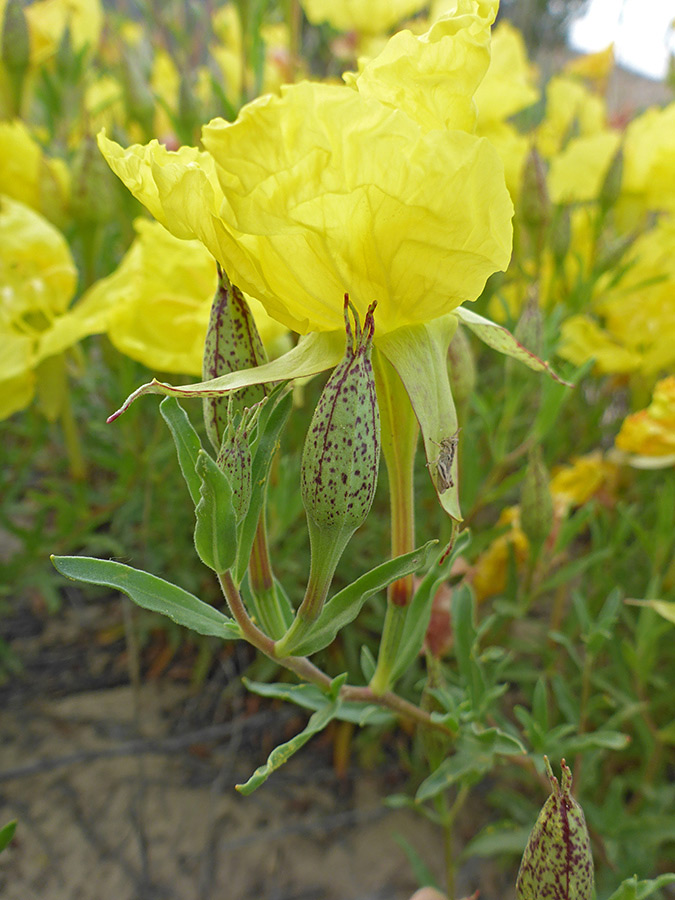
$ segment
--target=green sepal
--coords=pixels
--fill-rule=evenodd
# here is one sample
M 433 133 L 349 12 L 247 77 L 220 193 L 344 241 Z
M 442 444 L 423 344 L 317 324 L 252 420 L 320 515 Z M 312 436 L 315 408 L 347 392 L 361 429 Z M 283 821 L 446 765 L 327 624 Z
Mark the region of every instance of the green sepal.
M 373 569 L 333 596 L 325 605 L 319 617 L 313 625 L 311 631 L 307 634 L 295 645 L 284 646 L 284 654 L 306 656 L 317 652 L 332 643 L 339 631 L 356 618 L 366 601 L 395 581 L 418 570 L 426 565 L 431 550 L 438 542 L 434 540 L 413 551 L 386 562 Z
M 196 472 L 197 455 L 202 448 L 201 441 L 188 416 L 175 397 L 165 397 L 159 405 L 160 413 L 168 426 L 175 444 L 180 468 L 186 482 L 192 500 L 195 505 L 199 504 L 201 480 Z
M 403 632 L 403 638 L 391 671 L 389 687 L 410 667 L 421 651 L 430 619 L 433 600 L 438 588 L 448 577 L 454 560 L 466 550 L 471 540 L 471 536 L 469 530 L 464 530 L 458 536 L 450 553 L 444 557 L 445 549 L 432 565 L 417 589 L 407 609 Z
M 236 517 L 232 502 L 232 492 L 227 478 L 214 461 L 203 449 L 197 454 L 196 471 L 200 479 L 200 499 L 195 509 L 196 521 L 194 535 L 194 542 L 198 555 L 204 564 L 219 574 L 228 570 L 233 564 L 236 556 L 237 544 Z
M 328 692 L 328 696 L 324 697 L 324 705 L 310 717 L 305 729 L 290 740 L 275 748 L 270 754 L 265 764 L 257 769 L 245 784 L 236 785 L 236 790 L 245 795 L 250 794 L 266 781 L 273 771 L 279 768 L 296 752 L 309 741 L 311 737 L 323 730 L 336 716 L 341 705 L 339 690 L 346 680 L 346 674 L 342 674 L 332 681 Z
M 275 577 L 273 586 L 267 592 L 255 593 L 251 587 L 248 572 L 243 579 L 240 588 L 245 604 L 255 622 L 271 637 L 276 640 L 281 637 L 292 623 L 294 615 L 293 607 L 281 583 Z
M 56 569 L 67 578 L 118 590 L 124 593 L 140 607 L 166 616 L 176 623 L 200 634 L 225 639 L 241 639 L 240 627 L 221 612 L 183 589 L 149 573 L 141 571 L 115 561 L 76 556 L 52 556 L 51 560 Z

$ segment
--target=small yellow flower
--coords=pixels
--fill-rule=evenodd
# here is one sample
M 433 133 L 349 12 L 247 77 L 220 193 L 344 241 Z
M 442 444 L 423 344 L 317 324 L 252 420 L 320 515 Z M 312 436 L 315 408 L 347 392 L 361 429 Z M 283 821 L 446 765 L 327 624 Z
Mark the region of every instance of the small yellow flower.
M 539 91 L 536 85 L 536 70 L 529 62 L 523 38 L 520 32 L 507 22 L 501 22 L 494 30 L 492 37 L 490 63 L 485 77 L 476 90 L 475 99 L 479 114 L 479 128 L 482 134 L 488 123 L 501 122 L 535 103 L 539 98 Z
M 480 601 L 503 592 L 506 586 L 508 571 L 511 557 L 513 556 L 517 569 L 523 567 L 529 555 L 529 543 L 520 525 L 520 507 L 514 506 L 502 510 L 496 527 L 506 529 L 504 533 L 497 537 L 478 558 L 475 565 L 472 581 L 477 600 Z
M 65 30 L 69 29 L 73 48 L 77 51 L 87 48 L 92 52 L 97 47 L 103 25 L 103 10 L 100 0 L 37 0 L 26 6 L 25 10 L 31 37 L 31 62 L 37 65 L 55 54 L 62 40 Z
M 635 119 L 628 125 L 625 136 L 622 190 L 627 199 L 639 203 L 642 210 L 667 210 L 675 213 L 675 102 L 662 109 L 651 108 Z
M 69 309 L 69 304 L 75 291 L 77 274 L 67 243 L 61 233 L 39 214 L 18 201 L 0 195 L 0 340 L 3 350 L 0 356 L 0 420 L 31 403 L 40 373 L 44 374 L 48 388 L 50 375 L 45 367 L 49 360 L 58 356 L 85 336 L 105 330 L 106 311 L 100 304 L 81 302 Z M 43 410 L 52 419 L 58 415 L 60 398 L 57 392 L 43 391 L 52 401 Z
M 618 476 L 618 468 L 615 464 L 604 459 L 600 450 L 580 457 L 574 457 L 569 465 L 561 466 L 553 471 L 550 486 L 555 501 L 565 507 L 583 505 L 594 497 L 612 499 L 616 491 Z
M 22 121 L 9 121 L 0 121 L 0 157 L 2 161 L 0 168 L 0 192 L 31 207 L 56 224 L 61 224 L 65 221 L 69 194 L 69 171 L 61 159 L 49 159 Z
M 199 241 L 180 241 L 158 223 L 139 218 L 135 223 L 137 237 L 115 272 L 95 284 L 87 293 L 81 302 L 110 309 L 107 325 L 107 334 L 117 349 L 154 370 L 201 375 L 205 338 L 211 306 L 217 283 L 216 268 L 213 258 Z M 283 347 L 284 328 L 267 316 L 260 303 L 248 297 L 261 337 L 268 349 Z
M 670 376 L 658 382 L 654 390 L 652 402 L 647 408 L 626 417 L 615 440 L 615 445 L 619 450 L 642 457 L 655 457 L 664 459 L 669 457 L 668 464 L 675 465 L 675 376 Z
M 602 93 L 606 87 L 608 79 L 614 67 L 614 44 L 610 43 L 605 49 L 598 52 L 582 55 L 570 60 L 563 68 L 563 72 L 567 75 L 585 80 L 594 88 Z
M 580 136 L 587 136 L 606 130 L 607 124 L 606 106 L 602 98 L 591 92 L 575 79 L 557 75 L 549 81 L 546 90 L 546 114 L 536 133 L 536 144 L 539 151 L 545 158 L 550 158 L 560 151 L 572 133 L 576 132 Z
M 597 199 L 610 166 L 619 148 L 621 137 L 618 132 L 607 130 L 570 140 L 563 150 L 554 156 L 551 162 L 548 180 L 549 194 L 554 203 L 568 204 L 578 202 L 587 202 Z

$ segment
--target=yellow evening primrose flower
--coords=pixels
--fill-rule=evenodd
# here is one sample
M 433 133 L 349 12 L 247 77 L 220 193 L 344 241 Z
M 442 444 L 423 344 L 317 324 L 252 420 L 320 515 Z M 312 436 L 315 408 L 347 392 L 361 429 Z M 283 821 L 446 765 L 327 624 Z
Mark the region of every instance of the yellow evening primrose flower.
M 638 458 L 631 462 L 638 467 L 645 468 L 675 465 L 675 376 L 671 375 L 657 383 L 654 390 L 652 401 L 648 407 L 626 417 L 615 440 L 615 446 L 619 450 Z
M 332 0 L 301 0 L 301 4 L 308 20 L 315 25 L 327 22 L 337 31 L 355 31 L 367 34 L 378 34 L 389 31 L 398 23 L 427 5 L 427 0 L 341 0 L 337 3 Z
M 0 121 L 0 157 L 2 161 L 0 168 L 0 192 L 31 207 L 56 224 L 62 224 L 65 219 L 69 195 L 69 173 L 64 161 L 50 158 L 45 154 L 24 123 L 18 119 L 13 121 Z
M 662 109 L 651 108 L 633 120 L 626 129 L 623 166 L 622 191 L 626 199 L 636 201 L 642 210 L 664 210 L 675 212 L 675 102 Z
M 46 388 L 52 375 L 46 364 L 87 335 L 102 331 L 105 327 L 105 310 L 98 305 L 82 301 L 69 308 L 77 283 L 77 272 L 67 244 L 62 234 L 45 219 L 29 207 L 7 196 L 0 196 L 0 342 L 4 351 L 0 355 L 0 420 L 29 405 L 33 397 L 41 374 L 46 380 Z M 46 390 L 42 394 L 52 399 L 43 409 L 48 418 L 55 418 L 60 410 L 60 397 L 52 391 Z
M 623 346 L 616 341 L 589 316 L 580 314 L 572 316 L 563 322 L 561 328 L 561 343 L 558 349 L 558 355 L 578 366 L 580 366 L 593 357 L 597 370 L 601 373 L 626 373 L 640 369 L 641 355 Z
M 536 85 L 536 69 L 528 60 L 524 39 L 519 31 L 507 22 L 501 22 L 495 29 L 492 35 L 490 63 L 485 77 L 476 90 L 475 99 L 479 113 L 479 124 L 481 128 L 492 122 L 501 122 L 537 102 L 539 98 L 539 91 Z
M 598 52 L 578 56 L 565 64 L 562 71 L 566 75 L 582 79 L 587 82 L 595 89 L 603 93 L 607 85 L 608 79 L 614 67 L 614 44 L 610 43 L 605 49 Z
M 38 0 L 26 6 L 25 11 L 29 27 L 31 42 L 31 61 L 38 65 L 56 53 L 62 40 L 65 30 L 69 28 L 73 49 L 77 52 L 87 47 L 91 52 L 97 48 L 103 24 L 103 10 L 100 0 Z
M 216 267 L 212 256 L 200 242 L 179 240 L 156 222 L 138 218 L 134 224 L 137 237 L 115 272 L 95 284 L 84 297 L 88 303 L 111 309 L 106 330 L 111 341 L 118 350 L 155 370 L 196 375 L 201 375 L 205 339 L 211 307 L 217 284 Z M 261 338 L 272 356 L 275 349 L 286 349 L 283 340 L 286 330 L 266 314 L 261 304 L 248 297 Z
M 496 527 L 506 529 L 503 534 L 499 535 L 479 557 L 476 561 L 472 577 L 472 582 L 478 603 L 503 592 L 506 586 L 510 560 L 513 559 L 517 569 L 522 569 L 529 555 L 529 542 L 520 525 L 520 506 L 513 506 L 502 510 Z
M 564 148 L 552 158 L 547 181 L 551 200 L 555 203 L 566 204 L 591 201 L 597 199 L 611 164 L 619 148 L 622 136 L 616 131 L 605 130 L 593 134 L 571 139 Z
M 566 507 L 583 505 L 594 497 L 612 498 L 616 491 L 619 471 L 617 466 L 610 461 L 605 460 L 601 451 L 598 450 L 583 456 L 573 458 L 570 465 L 561 466 L 553 470 L 550 489 L 555 501 L 562 502 Z
M 540 153 L 547 159 L 558 153 L 571 136 L 587 136 L 606 130 L 607 124 L 606 106 L 602 98 L 591 92 L 583 85 L 574 79 L 562 76 L 556 76 L 549 81 L 546 90 L 546 115 L 536 131 L 536 146 Z

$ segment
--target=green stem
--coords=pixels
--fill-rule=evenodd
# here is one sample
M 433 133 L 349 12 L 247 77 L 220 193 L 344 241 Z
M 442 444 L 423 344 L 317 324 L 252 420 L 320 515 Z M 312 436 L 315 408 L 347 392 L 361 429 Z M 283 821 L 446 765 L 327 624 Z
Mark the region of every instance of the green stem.
M 249 563 L 249 581 L 251 590 L 255 598 L 257 614 L 263 627 L 267 633 L 275 638 L 281 637 L 286 630 L 286 625 L 279 602 L 270 560 L 265 519 L 264 507 L 259 517 Z
M 376 669 L 370 682 L 369 687 L 376 696 L 380 696 L 387 692 L 390 685 L 392 672 L 397 656 L 404 630 L 408 607 L 394 604 L 390 600 L 388 604 L 379 649 Z
M 78 429 L 68 391 L 66 390 L 62 403 L 61 414 L 61 421 L 71 475 L 74 479 L 82 481 L 87 478 L 87 466 L 83 452 Z
M 275 650 L 275 642 L 261 631 L 250 619 L 230 571 L 217 575 L 232 616 L 239 625 L 246 640 L 275 662 L 293 672 L 301 678 L 325 691 L 331 686 L 331 678 L 312 663 L 305 657 L 288 656 L 284 657 L 277 656 Z M 377 697 L 370 688 L 345 685 L 340 689 L 340 696 L 344 701 L 375 704 L 389 709 L 397 715 L 410 720 L 425 727 L 436 729 L 446 734 L 451 734 L 448 728 L 441 724 L 433 721 L 429 713 L 406 700 L 390 692 Z

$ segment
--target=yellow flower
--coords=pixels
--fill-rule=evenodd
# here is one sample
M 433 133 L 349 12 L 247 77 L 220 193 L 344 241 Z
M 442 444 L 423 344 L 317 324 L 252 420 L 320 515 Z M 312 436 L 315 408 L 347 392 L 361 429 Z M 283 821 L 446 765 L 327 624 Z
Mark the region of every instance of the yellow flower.
M 618 132 L 608 130 L 570 140 L 564 149 L 552 158 L 548 179 L 549 194 L 554 203 L 567 204 L 577 202 L 585 202 L 597 199 L 610 166 L 619 148 L 621 137 Z
M 546 158 L 550 158 L 560 151 L 571 134 L 576 132 L 580 136 L 587 136 L 606 130 L 607 113 L 604 101 L 574 79 L 558 75 L 549 81 L 546 91 L 546 115 L 536 132 L 536 143 L 538 151 Z
M 616 465 L 604 459 L 602 453 L 598 450 L 584 456 L 573 458 L 571 465 L 560 466 L 553 471 L 550 486 L 554 501 L 567 507 L 572 506 L 581 506 L 594 497 L 612 498 L 615 493 L 618 477 L 618 469 Z
M 0 122 L 0 156 L 2 163 L 0 170 L 0 192 L 31 207 L 53 222 L 61 224 L 65 218 L 69 192 L 69 174 L 65 164 L 62 160 L 47 157 L 21 120 Z
M 48 221 L 24 204 L 0 195 L 0 340 L 4 351 L 0 356 L 0 418 L 4 418 L 31 403 L 40 372 L 45 376 L 45 387 L 50 388 L 47 362 L 88 335 L 105 329 L 105 309 L 97 304 L 81 302 L 68 309 L 77 281 L 77 274 L 66 240 Z M 58 415 L 61 398 L 57 392 L 46 390 L 42 393 L 51 400 L 44 410 L 50 419 Z
M 476 597 L 479 602 L 489 597 L 502 593 L 506 586 L 510 560 L 513 557 L 517 570 L 523 567 L 529 555 L 529 542 L 520 525 L 520 507 L 514 506 L 502 510 L 496 527 L 505 529 L 478 558 L 475 565 L 472 581 Z
M 662 464 L 675 465 L 675 376 L 670 376 L 658 382 L 654 390 L 652 402 L 647 408 L 626 417 L 615 440 L 615 446 L 620 450 L 639 457 L 656 458 Z M 644 461 L 642 466 L 647 467 Z
M 588 315 L 572 317 L 562 324 L 563 343 L 559 350 L 560 355 L 578 365 L 594 356 L 598 370 L 603 373 L 639 371 L 650 379 L 675 366 L 675 257 L 672 250 L 675 245 L 675 217 L 663 217 L 656 225 L 636 240 L 627 258 L 628 267 L 617 281 L 613 272 L 598 282 L 592 307 L 602 325 Z
M 427 5 L 426 0 L 341 0 L 337 3 L 332 0 L 301 0 L 301 4 L 309 21 L 313 24 L 327 22 L 335 29 L 341 31 L 354 31 L 370 34 L 377 34 L 389 31 L 395 25 Z
M 628 199 L 639 203 L 642 210 L 667 210 L 675 213 L 675 102 L 662 109 L 652 108 L 633 120 L 627 127 L 625 136 L 622 190 Z
M 567 75 L 585 80 L 593 87 L 603 93 L 609 77 L 614 67 L 614 44 L 610 43 L 605 49 L 594 53 L 579 56 L 569 61 L 563 68 L 563 72 Z
M 475 99 L 479 113 L 479 126 L 480 134 L 491 123 L 501 122 L 535 103 L 539 98 L 539 92 L 536 86 L 536 71 L 528 60 L 524 41 L 520 32 L 507 22 L 502 22 L 495 28 L 492 38 L 490 63 L 485 77 L 476 90 Z
M 179 240 L 158 224 L 139 218 L 135 223 L 137 237 L 115 272 L 95 284 L 87 293 L 81 302 L 110 309 L 106 332 L 117 349 L 151 368 L 161 371 L 201 375 L 204 344 L 211 306 L 217 283 L 216 269 L 213 258 L 200 242 Z M 261 337 L 268 350 L 282 346 L 285 329 L 267 316 L 260 303 L 248 297 Z
M 379 335 L 403 326 L 436 318 L 479 294 L 490 272 L 507 266 L 510 253 L 510 204 L 498 158 L 488 142 L 462 132 L 430 131 L 426 133 L 411 118 L 346 88 L 307 82 L 283 89 L 281 98 L 266 96 L 247 105 L 234 125 L 217 119 L 204 128 L 203 141 L 211 155 L 210 159 L 188 147 L 172 155 L 155 144 L 124 150 L 102 137 L 100 146 L 114 170 L 154 215 L 179 237 L 200 237 L 239 287 L 261 300 L 272 316 L 296 332 L 341 330 L 341 297 L 348 292 L 362 317 L 371 301 L 378 300 L 377 325 Z M 222 188 L 214 180 L 214 160 Z
M 31 62 L 37 65 L 56 53 L 61 42 L 66 28 L 69 28 L 73 49 L 78 52 L 86 47 L 93 51 L 97 47 L 103 24 L 103 11 L 100 0 L 37 0 L 25 8 L 31 39 Z

